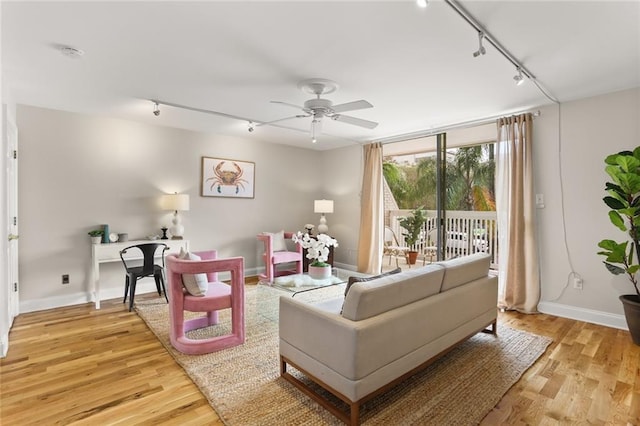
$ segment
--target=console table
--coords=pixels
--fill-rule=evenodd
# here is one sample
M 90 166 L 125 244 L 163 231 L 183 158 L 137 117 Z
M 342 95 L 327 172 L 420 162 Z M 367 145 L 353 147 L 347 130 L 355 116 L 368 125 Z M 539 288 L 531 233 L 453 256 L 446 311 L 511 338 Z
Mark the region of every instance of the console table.
M 127 247 L 140 244 L 151 243 L 161 243 L 166 244 L 169 248 L 168 252 L 179 252 L 182 247 L 188 252 L 189 240 L 135 240 L 123 242 L 96 244 L 92 244 L 92 277 L 91 281 L 92 285 L 92 294 L 96 309 L 100 309 L 100 299 L 99 265 L 102 263 L 117 262 L 121 262 L 120 251 Z M 127 259 L 142 259 L 142 256 L 130 257 L 128 255 Z

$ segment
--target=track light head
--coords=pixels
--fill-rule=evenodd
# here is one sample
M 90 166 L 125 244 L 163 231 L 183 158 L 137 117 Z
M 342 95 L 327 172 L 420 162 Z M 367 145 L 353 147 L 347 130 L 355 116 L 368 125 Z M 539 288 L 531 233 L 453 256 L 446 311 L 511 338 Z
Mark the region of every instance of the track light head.
M 156 117 L 160 115 L 159 104 L 156 102 L 154 102 L 154 108 L 153 113 Z
M 518 66 L 517 70 L 518 72 L 513 78 L 516 83 L 516 85 L 520 86 L 521 85 L 524 83 L 524 77 L 520 68 Z
M 478 33 L 479 42 L 479 46 L 478 50 L 473 53 L 473 58 L 477 57 L 481 55 L 485 55 L 486 54 L 486 50 L 482 43 L 484 38 L 484 34 L 481 30 Z
M 255 130 L 255 126 L 253 122 L 249 121 L 251 122 L 248 122 L 248 130 L 249 132 L 253 132 Z

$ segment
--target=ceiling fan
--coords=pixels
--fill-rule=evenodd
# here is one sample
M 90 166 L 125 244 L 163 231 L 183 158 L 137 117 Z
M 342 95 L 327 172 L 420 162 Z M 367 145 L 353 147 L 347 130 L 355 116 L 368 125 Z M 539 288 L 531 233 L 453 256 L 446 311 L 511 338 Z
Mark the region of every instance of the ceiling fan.
M 270 102 L 292 107 L 300 110 L 304 113 L 268 122 L 256 124 L 258 126 L 273 124 L 279 122 L 296 118 L 303 118 L 312 117 L 311 126 L 311 134 L 312 142 L 316 143 L 316 137 L 321 131 L 321 124 L 324 117 L 337 121 L 370 129 L 374 129 L 379 123 L 341 114 L 344 112 L 359 110 L 373 107 L 372 104 L 365 100 L 361 100 L 335 105 L 330 100 L 321 98 L 321 95 L 332 93 L 338 89 L 338 84 L 330 80 L 317 78 L 301 80 L 298 84 L 298 88 L 307 93 L 315 95 L 317 97 L 307 100 L 302 106 L 280 101 L 272 101 Z

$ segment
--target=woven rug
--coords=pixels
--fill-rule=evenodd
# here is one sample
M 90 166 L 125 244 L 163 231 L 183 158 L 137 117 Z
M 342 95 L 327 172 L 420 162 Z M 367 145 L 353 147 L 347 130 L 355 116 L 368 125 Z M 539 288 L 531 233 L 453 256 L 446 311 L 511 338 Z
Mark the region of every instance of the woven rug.
M 317 404 L 279 376 L 278 327 L 278 298 L 287 293 L 263 286 L 246 286 L 246 341 L 243 345 L 207 355 L 190 356 L 178 352 L 169 344 L 168 305 L 159 299 L 136 301 L 136 311 L 199 388 L 226 425 L 338 425 L 343 424 Z M 469 425 L 478 424 L 528 368 L 544 353 L 552 339 L 500 326 L 497 335 L 479 333 L 460 345 L 426 369 L 382 395 L 364 404 L 361 411 L 362 425 Z M 296 295 L 297 300 L 315 301 L 338 295 L 345 290 L 343 285 Z M 219 326 L 191 332 L 190 337 L 198 338 L 217 333 L 226 334 L 230 326 L 229 314 L 221 313 Z

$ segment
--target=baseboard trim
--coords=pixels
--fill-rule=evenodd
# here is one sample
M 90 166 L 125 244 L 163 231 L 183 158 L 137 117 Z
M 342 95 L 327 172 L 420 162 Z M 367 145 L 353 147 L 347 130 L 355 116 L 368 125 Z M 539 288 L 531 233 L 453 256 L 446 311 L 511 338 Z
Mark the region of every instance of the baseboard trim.
M 566 318 L 597 324 L 623 330 L 629 330 L 624 315 L 613 314 L 605 312 L 550 302 L 540 302 L 538 305 L 538 310 L 543 313 Z
M 92 302 L 92 295 L 88 292 L 81 292 L 72 294 L 56 296 L 45 298 L 20 301 L 20 313 L 25 313 L 81 304 Z M 101 300 L 123 298 L 124 294 L 124 286 L 122 287 L 116 287 L 101 289 Z M 136 294 L 156 292 L 155 282 L 150 279 L 146 279 L 137 283 L 136 290 Z M 249 268 L 245 270 L 245 276 L 257 275 L 259 268 Z M 230 280 L 230 273 L 226 272 L 219 274 L 219 280 Z
M 66 295 L 20 301 L 20 314 L 39 311 L 74 305 L 87 303 L 91 301 L 91 296 L 87 293 L 76 293 L 72 294 Z

